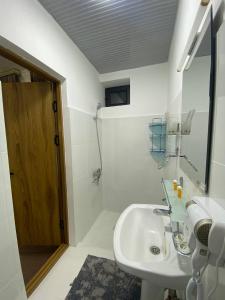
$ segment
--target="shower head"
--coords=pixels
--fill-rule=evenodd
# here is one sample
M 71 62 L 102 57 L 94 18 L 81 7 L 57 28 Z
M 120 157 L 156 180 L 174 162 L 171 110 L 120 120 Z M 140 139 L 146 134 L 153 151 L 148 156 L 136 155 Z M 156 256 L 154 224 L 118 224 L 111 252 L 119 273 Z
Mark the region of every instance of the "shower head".
M 98 118 L 98 111 L 103 107 L 102 103 L 98 102 L 97 104 L 96 111 L 96 115 L 92 118 L 96 121 Z

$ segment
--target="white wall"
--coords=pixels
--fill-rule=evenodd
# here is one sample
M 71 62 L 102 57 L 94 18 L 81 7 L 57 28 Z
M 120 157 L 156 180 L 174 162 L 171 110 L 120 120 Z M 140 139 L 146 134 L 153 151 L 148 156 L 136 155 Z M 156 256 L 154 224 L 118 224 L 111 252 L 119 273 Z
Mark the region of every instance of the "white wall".
M 177 73 L 177 68 L 181 58 L 187 39 L 192 27 L 199 3 L 199 1 L 192 0 L 190 1 L 181 0 L 179 3 L 179 7 L 172 44 L 171 46 L 169 60 L 169 87 L 168 110 L 171 114 L 176 115 L 179 121 L 181 114 L 182 90 L 182 73 Z M 225 199 L 225 191 L 224 187 L 225 173 L 224 149 L 225 143 L 223 136 L 224 126 L 225 101 L 224 100 L 225 92 L 224 94 L 225 61 L 224 57 L 225 52 L 224 48 L 225 40 L 225 29 L 223 28 L 220 33 L 219 56 L 218 66 L 220 66 L 218 71 L 221 75 L 220 89 L 217 88 L 215 123 L 212 162 L 212 167 L 210 179 L 210 196 L 215 197 L 217 196 Z M 167 172 L 167 176 L 176 176 L 183 175 L 185 179 L 185 183 L 184 187 L 189 197 L 195 194 L 199 194 L 201 193 L 197 188 L 179 168 L 179 161 L 175 161 L 171 163 Z M 218 300 L 223 299 L 224 295 L 225 279 L 225 274 L 224 270 L 221 270 L 220 275 L 220 283 L 212 299 L 213 300 Z M 208 268 L 205 286 L 208 287 L 213 285 L 215 278 L 214 268 Z M 220 1 L 213 1 L 214 8 L 216 8 Z M 177 166 L 177 173 L 173 172 Z
M 10 49 L 48 72 L 52 75 L 63 81 L 62 89 L 64 124 L 65 143 L 66 155 L 66 167 L 68 202 L 69 228 L 70 243 L 75 244 L 78 240 L 75 241 L 75 225 L 78 225 L 78 232 L 81 225 L 79 221 L 86 219 L 86 214 L 80 215 L 75 221 L 74 217 L 78 212 L 74 209 L 79 207 L 79 200 L 84 199 L 85 190 L 89 188 L 90 184 L 77 180 L 75 183 L 73 179 L 76 171 L 76 166 L 72 169 L 72 153 L 74 157 L 70 133 L 74 136 L 80 132 L 80 124 L 71 127 L 70 118 L 70 110 L 68 106 L 81 110 L 86 114 L 94 113 L 97 102 L 103 101 L 103 90 L 96 70 L 55 21 L 36 0 L 14 0 L 12 1 L 1 1 L 0 18 L 0 45 Z M 25 299 L 24 290 L 20 293 L 19 289 L 23 284 L 22 278 L 19 274 L 18 255 L 15 244 L 15 235 L 14 222 L 12 210 L 7 210 L 4 219 L 0 218 L 0 230 L 10 231 L 7 242 L 12 246 L 12 250 L 6 247 L 7 245 L 0 244 L 1 258 L 6 261 L 11 260 L 15 266 L 14 273 L 10 266 L 2 269 L 2 263 L 0 270 L 0 288 L 5 294 L 0 298 L 6 300 Z M 96 216 L 100 212 L 101 206 L 101 200 L 100 196 L 96 203 L 92 202 L 94 209 L 88 212 L 93 212 L 92 217 L 88 217 L 88 225 L 90 226 Z M 10 188 L 8 186 L 7 191 L 7 198 L 2 197 L 6 191 L 0 190 L 0 204 L 4 204 L 3 200 L 8 199 L 8 204 L 12 209 L 12 204 Z M 7 178 L 8 170 L 5 166 L 3 177 L 0 177 L 0 186 L 5 185 L 5 178 Z M 4 153 L 1 157 L 5 165 L 7 160 L 7 153 L 5 148 Z M 82 204 L 84 208 L 81 213 L 85 212 L 85 206 L 91 203 Z M 14 286 L 11 281 L 18 279 Z M 8 268 L 11 276 L 7 275 Z M 19 293 L 14 292 L 17 288 Z
M 168 64 L 161 64 L 106 74 L 100 76 L 101 81 L 106 85 L 123 82 L 127 79 L 130 80 L 130 105 L 111 107 L 101 109 L 102 123 L 102 140 L 103 162 L 103 207 L 107 209 L 120 212 L 129 205 L 133 203 L 158 203 L 162 204 L 161 200 L 163 197 L 161 184 L 162 170 L 159 170 L 157 163 L 150 154 L 151 143 L 149 138 L 150 134 L 148 126 L 154 117 L 163 117 L 166 109 L 166 105 L 168 88 Z
M 13 49 L 18 48 L 22 54 L 35 62 L 40 61 L 45 69 L 50 69 L 66 79 L 67 83 L 67 89 L 68 105 L 74 106 L 89 112 L 94 112 L 96 105 L 96 101 L 102 101 L 102 91 L 100 86 L 97 72 L 78 48 L 55 21 L 40 4 L 37 0 L 14 0 L 12 1 L 1 1 L 0 20 L 0 45 L 6 45 Z
M 105 85 L 115 82 L 119 86 L 118 82 L 122 82 L 127 78 L 130 83 L 130 105 L 113 107 L 106 107 L 101 110 L 103 118 L 135 116 L 160 115 L 165 113 L 166 107 L 168 84 L 168 64 L 166 63 L 138 68 L 116 72 L 109 73 L 100 75 L 100 81 Z

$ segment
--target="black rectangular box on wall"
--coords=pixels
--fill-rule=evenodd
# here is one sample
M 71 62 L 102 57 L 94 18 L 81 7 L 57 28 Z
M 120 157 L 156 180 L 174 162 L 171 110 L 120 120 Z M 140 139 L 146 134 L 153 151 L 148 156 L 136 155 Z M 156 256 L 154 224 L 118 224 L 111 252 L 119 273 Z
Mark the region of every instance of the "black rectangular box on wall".
M 126 105 L 130 104 L 130 85 L 126 85 L 124 86 L 120 86 L 108 88 L 105 89 L 105 105 L 106 107 L 122 105 Z

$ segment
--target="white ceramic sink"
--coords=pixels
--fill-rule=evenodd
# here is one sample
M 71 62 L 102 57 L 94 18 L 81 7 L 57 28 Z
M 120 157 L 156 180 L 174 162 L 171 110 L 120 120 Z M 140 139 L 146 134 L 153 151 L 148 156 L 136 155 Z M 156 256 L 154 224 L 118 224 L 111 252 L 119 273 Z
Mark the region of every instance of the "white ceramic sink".
M 166 208 L 165 206 L 155 205 L 147 205 L 135 204 L 130 206 L 122 213 L 117 222 L 114 233 L 114 252 L 116 261 L 121 269 L 142 279 L 142 299 L 161 299 L 164 288 L 178 289 L 180 290 L 184 289 L 190 277 L 191 271 L 190 262 L 190 258 L 181 255 L 176 252 L 172 239 L 172 233 L 168 230 L 171 219 L 167 216 L 162 216 L 156 215 L 153 211 L 157 208 Z M 160 249 L 160 254 L 156 255 L 152 254 L 150 249 L 153 245 Z M 151 292 L 152 298 L 147 294 Z

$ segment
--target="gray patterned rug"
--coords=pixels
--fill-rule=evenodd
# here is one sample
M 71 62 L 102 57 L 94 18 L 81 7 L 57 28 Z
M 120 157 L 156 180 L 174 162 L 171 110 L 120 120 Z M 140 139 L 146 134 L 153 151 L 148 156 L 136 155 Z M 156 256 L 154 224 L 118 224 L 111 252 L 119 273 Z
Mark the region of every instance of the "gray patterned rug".
M 101 300 L 139 300 L 141 292 L 141 280 L 136 277 L 126 273 L 120 270 L 114 261 L 89 255 L 86 259 L 78 275 L 73 282 L 72 287 L 67 296 L 65 300 L 88 300 L 92 299 Z

